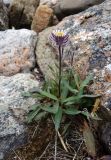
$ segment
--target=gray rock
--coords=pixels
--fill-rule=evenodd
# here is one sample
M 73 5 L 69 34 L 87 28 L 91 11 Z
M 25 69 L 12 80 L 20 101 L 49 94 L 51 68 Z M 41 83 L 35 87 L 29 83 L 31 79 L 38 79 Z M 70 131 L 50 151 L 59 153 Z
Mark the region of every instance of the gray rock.
M 9 5 L 11 4 L 12 0 L 3 0 L 4 4 Z
M 20 72 L 27 72 L 35 66 L 35 56 L 34 52 L 37 40 L 37 34 L 33 31 L 28 30 L 26 29 L 16 30 L 12 29 L 14 30 L 1 31 L 0 34 L 0 75 L 5 75 L 10 76 L 8 75 L 13 75 Z
M 68 0 L 59 0 L 57 4 L 56 4 L 54 8 L 55 12 L 55 14 L 59 17 L 57 18 L 61 17 L 62 18 L 68 15 L 70 15 L 78 13 L 88 8 L 97 4 L 99 4 L 103 2 L 105 0 L 70 0 L 70 4 Z
M 0 144 L 3 144 L 1 145 L 0 146 L 0 157 L 5 157 L 9 152 L 18 147 L 19 147 L 27 142 L 27 127 L 24 123 L 26 119 L 26 114 L 31 107 L 37 100 L 30 98 L 27 99 L 22 96 L 22 93 L 27 91 L 32 88 L 37 87 L 39 86 L 39 82 L 35 79 L 33 75 L 29 74 L 17 74 L 14 76 L 10 77 L 0 76 Z
M 57 53 L 55 49 L 48 43 L 48 38 L 50 34 L 53 29 L 65 29 L 69 34 L 70 39 L 70 43 L 64 50 L 64 60 L 67 65 L 71 62 L 70 61 L 71 56 L 69 56 L 74 54 L 73 68 L 74 67 L 76 71 L 80 74 L 81 78 L 85 79 L 85 76 L 89 73 L 93 73 L 95 82 L 91 87 L 91 92 L 92 90 L 94 94 L 102 94 L 101 103 L 103 106 L 107 107 L 111 106 L 111 80 L 109 74 L 110 76 L 111 70 L 110 72 L 111 56 L 111 45 L 110 41 L 111 37 L 111 9 L 110 11 L 111 6 L 111 2 L 110 0 L 106 0 L 105 2 L 99 5 L 90 8 L 83 12 L 76 15 L 73 15 L 66 18 L 60 23 L 56 26 L 51 28 L 44 31 L 39 34 L 38 43 L 38 48 L 36 49 L 37 59 L 39 65 L 45 76 L 49 77 L 50 76 L 50 72 L 48 72 L 49 68 L 49 64 L 53 66 Z M 42 62 L 44 63 L 42 67 Z M 45 34 L 45 38 L 43 37 Z
M 38 39 L 38 40 L 36 48 L 36 52 L 37 62 L 40 67 L 41 70 L 45 77 L 47 78 L 51 77 L 50 78 L 53 76 L 51 71 L 49 67 L 49 65 L 56 71 L 57 69 L 55 63 L 56 65 L 57 61 L 55 58 L 56 54 L 54 54 L 55 50 L 49 46 L 48 41 L 48 39 L 53 28 L 52 26 L 51 28 L 47 28 L 47 29 L 40 33 L 39 32 Z
M 51 7 L 52 7 L 59 2 L 57 1 L 59 0 L 40 0 L 40 5 L 47 5 Z
M 7 9 L 3 3 L 3 2 L 4 1 L 0 0 L 0 30 L 4 30 L 8 29 L 9 25 L 8 13 Z
M 89 0 L 91 1 L 87 0 L 82 1 L 84 0 L 77 0 L 79 1 L 74 0 L 70 0 L 70 4 L 67 0 L 62 1 L 62 0 L 60 2 L 60 7 L 63 13 L 64 12 L 73 12 L 71 13 L 83 10 L 88 8 L 92 6 L 103 2 L 105 0 Z
M 39 4 L 39 0 L 29 0 L 31 1 L 27 0 L 13 0 L 10 6 L 10 25 L 15 27 L 16 28 L 27 28 L 29 29 L 31 25 L 32 20 L 37 7 Z

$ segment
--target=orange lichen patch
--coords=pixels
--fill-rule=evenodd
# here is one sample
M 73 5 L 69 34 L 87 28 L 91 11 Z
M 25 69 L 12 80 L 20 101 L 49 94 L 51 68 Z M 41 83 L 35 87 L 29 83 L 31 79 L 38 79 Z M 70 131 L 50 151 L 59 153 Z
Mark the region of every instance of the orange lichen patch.
M 31 28 L 33 28 L 31 29 L 37 32 L 40 32 L 41 31 L 50 25 L 52 17 L 53 17 L 53 10 L 46 5 L 40 5 L 37 9 L 33 20 Z
M 106 57 L 111 57 L 111 51 L 105 51 L 105 53 L 104 53 Z
M 105 68 L 105 79 L 107 82 L 111 82 L 111 70 L 107 68 Z
M 20 58 L 16 56 L 15 58 L 14 56 L 14 61 L 17 66 L 20 66 L 21 64 L 21 58 Z
M 29 57 L 30 52 L 29 54 L 30 50 L 29 48 L 28 48 L 23 48 L 23 54 L 24 60 L 27 60 Z
M 88 57 L 82 57 L 77 63 L 77 65 L 75 61 L 74 66 L 74 67 L 77 72 L 77 74 L 78 72 L 80 76 L 83 80 L 85 78 L 88 72 L 89 65 L 88 61 Z
M 20 72 L 20 70 L 21 70 L 19 66 L 13 64 L 9 64 L 3 71 L 5 76 L 8 76 L 9 75 L 9 71 L 10 71 L 10 75 L 13 75 Z
M 95 82 L 90 86 L 90 90 L 95 94 L 99 94 L 103 95 L 104 93 L 105 88 L 103 84 L 104 83 L 98 82 L 93 81 Z
M 105 79 L 107 82 L 111 82 L 111 74 L 107 74 L 105 78 Z
M 8 64 L 8 60 L 9 59 L 5 58 L 1 60 L 0 63 L 0 70 L 5 68 Z

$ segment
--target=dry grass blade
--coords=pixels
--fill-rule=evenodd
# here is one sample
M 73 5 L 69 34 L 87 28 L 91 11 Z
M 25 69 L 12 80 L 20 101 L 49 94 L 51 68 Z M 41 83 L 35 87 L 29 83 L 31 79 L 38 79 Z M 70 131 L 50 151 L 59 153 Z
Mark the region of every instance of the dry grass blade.
M 41 160 L 46 152 L 50 144 L 50 142 L 46 147 L 42 154 L 41 155 L 38 159 L 39 160 Z M 35 158 L 35 160 L 36 160 L 36 159 Z
M 68 150 L 66 146 L 64 141 L 63 140 L 62 136 L 60 134 L 58 130 L 58 135 L 62 145 L 66 152 L 68 152 Z
M 100 101 L 101 103 L 100 98 L 97 98 L 93 107 L 92 113 L 94 113 L 98 110 L 100 106 Z
M 23 160 L 19 157 L 21 156 L 17 156 L 19 155 L 12 149 L 12 150 L 19 160 Z M 24 160 L 25 160 L 25 159 L 24 158 Z
M 73 160 L 75 160 L 80 149 L 84 141 L 82 141 L 78 149 L 73 158 Z

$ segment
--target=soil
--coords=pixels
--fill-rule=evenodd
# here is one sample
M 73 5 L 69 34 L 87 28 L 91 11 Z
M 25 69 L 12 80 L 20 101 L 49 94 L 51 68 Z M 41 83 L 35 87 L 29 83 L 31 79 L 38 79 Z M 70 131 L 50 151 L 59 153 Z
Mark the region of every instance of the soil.
M 29 125 L 28 130 L 29 128 L 29 137 L 28 144 L 17 149 L 12 151 L 12 153 L 7 156 L 6 159 L 7 160 L 52 160 L 54 159 L 55 145 L 55 134 L 54 125 L 50 119 L 47 120 L 42 122 L 41 122 Z M 62 126 L 61 135 L 65 143 L 68 150 L 68 152 L 66 152 L 61 144 L 60 140 L 58 137 L 57 144 L 58 142 L 57 149 L 57 160 L 72 160 L 75 156 L 75 160 L 80 160 L 85 159 L 83 158 L 87 156 L 87 153 L 83 138 L 82 133 L 80 127 L 80 123 L 76 121 L 70 125 L 66 132 L 65 131 L 64 123 Z M 64 134 L 62 133 L 65 132 Z
M 55 135 L 54 124 L 53 124 L 51 119 L 46 119 L 46 120 L 36 123 L 30 124 L 28 128 L 29 137 L 28 144 L 17 149 L 12 151 L 13 152 L 8 155 L 7 154 L 6 160 L 54 160 L 55 146 Z M 97 160 L 98 158 L 95 159 L 90 156 L 87 151 L 87 150 L 83 136 L 83 129 L 82 131 L 83 120 L 80 118 L 82 117 L 76 117 L 72 119 L 71 118 L 71 123 L 67 130 L 65 129 L 67 128 L 66 125 L 68 121 L 62 125 L 60 132 L 62 138 L 68 150 L 68 152 L 65 151 L 60 141 L 60 138 L 58 138 L 57 143 L 57 151 L 56 160 Z M 98 148 L 97 152 L 101 150 L 99 145 L 96 147 Z

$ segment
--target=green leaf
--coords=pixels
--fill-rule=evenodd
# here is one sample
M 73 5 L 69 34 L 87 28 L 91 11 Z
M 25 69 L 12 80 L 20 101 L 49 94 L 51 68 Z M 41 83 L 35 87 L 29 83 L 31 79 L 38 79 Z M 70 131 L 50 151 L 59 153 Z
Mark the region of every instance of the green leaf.
M 88 85 L 91 80 L 93 80 L 93 78 L 92 74 L 88 76 L 87 76 L 85 80 L 83 81 L 82 82 L 79 89 L 79 94 L 82 95 L 85 87 Z
M 71 120 L 70 122 L 64 125 L 64 129 L 63 130 L 62 135 L 66 135 L 64 134 L 66 133 L 68 129 L 71 124 Z
M 81 113 L 82 112 L 78 110 L 73 108 L 69 108 L 62 110 L 65 111 L 63 112 L 69 115 L 76 115 Z
M 96 120 L 103 120 L 95 113 L 91 113 L 91 119 Z
M 66 80 L 62 79 L 61 83 L 62 81 L 61 86 L 61 98 L 64 99 L 67 97 L 68 93 L 68 89 L 65 85 L 64 81 Z
M 39 93 L 40 89 L 37 87 L 33 87 L 35 88 L 32 88 L 28 91 L 31 93 Z
M 83 97 L 79 96 L 72 96 L 70 97 L 69 97 L 64 100 L 63 99 L 63 103 L 66 103 L 66 105 L 71 105 L 72 104 L 79 103 L 81 98 Z
M 97 98 L 102 96 L 100 94 L 96 95 L 89 95 L 86 94 L 81 96 L 83 98 Z
M 67 81 L 64 81 L 64 86 L 68 88 L 68 90 L 75 94 L 78 93 L 78 90 L 75 89 L 71 87 Z
M 33 111 L 39 108 L 40 104 L 35 104 L 31 106 L 30 105 L 30 110 Z
M 88 120 L 91 116 L 91 115 L 88 111 L 81 111 L 81 115 L 82 114 L 87 117 Z
M 27 97 L 27 98 L 32 96 L 33 95 L 29 92 L 23 92 L 22 95 L 23 97 Z
M 33 98 L 37 98 L 39 100 L 43 99 L 45 97 L 39 93 L 35 93 L 30 96 Z
M 40 120 L 46 116 L 47 114 L 45 111 L 41 111 L 43 112 L 38 113 L 34 119 L 36 121 Z
M 56 96 L 48 92 L 44 91 L 42 91 L 41 89 L 40 94 L 51 99 L 58 101 L 58 100 Z
M 49 69 L 50 69 L 53 76 L 56 77 L 57 75 L 56 70 L 50 65 L 48 65 Z
M 51 113 L 56 114 L 58 110 L 59 106 L 56 102 L 55 106 L 54 104 L 52 108 L 51 105 L 49 105 L 41 106 L 40 108 L 45 111 Z
M 76 85 L 79 90 L 80 87 L 80 79 L 78 75 L 76 74 L 74 74 L 74 77 Z
M 54 119 L 55 127 L 55 128 L 57 132 L 60 127 L 60 125 L 62 118 L 62 109 L 63 108 L 59 107 L 58 111 L 55 115 Z
M 27 122 L 30 123 L 35 119 L 35 117 L 41 109 L 39 108 L 35 111 L 29 112 L 27 119 Z
M 28 92 L 24 92 L 23 94 L 22 92 L 22 96 L 28 98 L 30 97 L 35 98 L 43 98 L 43 96 L 39 93 L 34 93 Z

